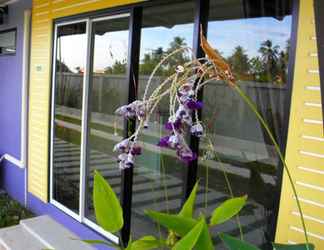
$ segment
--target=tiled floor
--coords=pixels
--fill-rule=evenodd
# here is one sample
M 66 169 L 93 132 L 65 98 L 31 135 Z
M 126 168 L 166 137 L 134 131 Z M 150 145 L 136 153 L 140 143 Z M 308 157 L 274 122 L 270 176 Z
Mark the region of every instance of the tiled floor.
M 152 209 L 163 212 L 166 211 L 175 212 L 179 211 L 182 202 L 183 182 L 180 178 L 172 175 L 168 175 L 162 176 L 159 171 L 152 170 L 143 166 L 139 167 L 137 166 L 134 172 L 133 184 L 132 211 L 133 217 L 132 221 L 134 226 L 133 235 L 136 238 L 149 232 L 153 233 L 155 226 L 144 214 L 145 209 Z M 70 183 L 75 183 L 72 185 L 67 185 L 67 189 L 72 189 L 79 186 L 80 146 L 66 142 L 60 139 L 56 139 L 56 149 L 54 162 L 56 167 L 56 174 L 60 176 Z M 113 188 L 115 192 L 119 195 L 121 187 L 121 175 L 116 163 L 115 157 L 95 150 L 91 150 L 91 167 L 90 171 L 96 169 L 100 171 Z M 264 241 L 263 234 L 264 218 L 262 215 L 262 208 L 257 204 L 249 202 L 252 212 L 241 216 L 241 222 L 246 239 L 260 245 Z M 229 196 L 221 191 L 209 188 L 207 193 L 208 205 L 205 209 L 205 191 L 202 187 L 197 195 L 197 210 L 207 210 L 209 215 L 216 207 Z M 215 232 L 215 241 L 217 233 L 221 231 L 229 233 L 233 235 L 239 235 L 236 222 L 229 222 L 217 228 Z M 87 217 L 95 222 L 92 205 L 89 208 L 90 215 Z M 61 190 L 63 194 L 73 193 L 73 190 Z M 92 187 L 93 178 L 89 177 L 88 182 L 89 186 Z M 167 189 L 168 195 L 168 199 L 165 198 L 165 186 Z

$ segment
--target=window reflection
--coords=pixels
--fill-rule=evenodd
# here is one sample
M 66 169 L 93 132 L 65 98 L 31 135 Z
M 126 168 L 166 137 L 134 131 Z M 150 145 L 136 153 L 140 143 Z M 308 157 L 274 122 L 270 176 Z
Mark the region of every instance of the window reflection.
M 199 175 L 201 188 L 197 195 L 197 203 L 198 211 L 207 210 L 206 214 L 210 214 L 216 206 L 229 197 L 229 189 L 224 177 L 224 171 L 229 179 L 235 196 L 249 194 L 249 200 L 240 217 L 246 240 L 259 245 L 264 249 L 269 238 L 267 227 L 275 213 L 278 158 L 273 146 L 255 116 L 243 102 L 225 82 L 215 81 L 205 86 L 202 118 L 214 145 L 217 155 L 207 160 L 202 159 L 209 144 L 202 139 L 200 144 Z M 237 80 L 237 84 L 251 97 L 266 120 L 279 143 L 283 140 L 283 121 L 287 116 L 284 105 L 287 93 L 287 72 L 289 56 L 289 44 L 291 20 L 289 5 L 279 8 L 273 4 L 258 5 L 252 0 L 241 1 L 237 0 L 226 1 L 210 0 L 210 12 L 208 26 L 208 39 L 212 45 L 229 63 Z M 127 103 L 128 91 L 127 71 L 129 42 L 129 16 L 93 21 L 93 30 L 94 46 L 90 54 L 93 58 L 90 75 L 89 104 L 89 131 L 87 149 L 85 216 L 95 222 L 92 200 L 93 174 L 94 169 L 99 170 L 119 196 L 121 189 L 121 176 L 113 149 L 114 144 L 122 139 L 125 130 L 124 119 L 115 115 L 114 110 Z M 78 213 L 79 207 L 80 154 L 82 99 L 87 42 L 85 22 L 58 27 L 57 32 L 55 82 L 55 125 L 53 176 L 53 198 Z M 137 238 L 146 234 L 158 235 L 165 233 L 143 214 L 146 209 L 175 213 L 179 211 L 184 193 L 183 186 L 184 175 L 188 166 L 179 161 L 174 151 L 157 147 L 160 137 L 166 134 L 164 126 L 169 116 L 169 100 L 165 97 L 157 107 L 140 139 L 143 149 L 143 154 L 137 158 L 134 170 L 132 204 L 132 237 Z M 192 47 L 195 9 L 194 0 L 143 8 L 143 13 L 138 90 L 138 98 L 142 98 L 149 78 L 156 65 L 169 53 L 186 46 Z M 152 81 L 149 93 L 160 85 L 166 77 L 174 73 L 176 66 L 183 64 L 191 59 L 191 55 L 184 51 L 175 55 L 158 69 Z M 235 235 L 240 235 L 234 220 L 213 229 L 214 238 L 218 245 L 217 250 L 222 248 L 216 233 L 222 231 Z
M 132 217 L 132 234 L 137 238 L 146 234 L 154 234 L 158 236 L 161 232 L 162 228 L 158 228 L 151 220 L 144 215 L 144 210 L 149 209 L 153 209 L 159 211 L 165 211 L 174 212 L 179 210 L 183 193 L 183 175 L 187 166 L 180 162 L 172 150 L 162 149 L 156 146 L 161 136 L 165 135 L 164 125 L 169 116 L 169 101 L 167 97 L 160 102 L 151 118 L 148 129 L 144 130 L 140 139 L 143 143 L 144 150 L 142 155 L 136 159 L 136 163 L 133 190 Z M 143 97 L 144 91 L 149 78 L 156 65 L 160 62 L 165 55 L 181 47 L 191 46 L 193 39 L 194 4 L 192 0 L 184 3 L 162 5 L 143 9 L 143 24 L 141 41 L 139 79 L 138 95 L 140 99 Z M 177 65 L 182 64 L 189 60 L 191 55 L 187 52 L 182 52 L 177 54 L 160 67 L 154 77 L 150 88 L 149 93 L 161 84 L 166 77 L 174 73 Z
M 113 151 L 113 146 L 123 138 L 124 118 L 115 115 L 115 110 L 119 107 L 127 103 L 128 93 L 128 82 L 126 76 L 128 50 L 129 24 L 129 18 L 127 14 L 126 17 L 115 18 L 99 21 L 93 23 L 94 41 L 94 54 L 92 78 L 90 82 L 90 98 L 89 111 L 90 115 L 89 126 L 90 130 L 89 134 L 87 147 L 88 157 L 87 171 L 86 210 L 86 217 L 95 222 L 95 218 L 92 201 L 93 179 L 93 171 L 98 170 L 110 184 L 118 196 L 121 189 L 121 172 L 118 167 L 116 156 Z
M 68 208 L 78 213 L 79 207 L 80 171 L 80 144 L 81 138 L 80 131 L 81 125 L 82 95 L 86 54 L 87 43 L 86 28 L 86 23 L 79 23 L 58 27 L 57 32 L 55 82 L 55 105 L 53 155 L 53 198 Z
M 208 142 L 203 140 L 200 144 L 199 176 L 202 188 L 206 187 L 206 181 L 208 177 L 208 194 L 200 209 L 211 211 L 229 196 L 229 190 L 223 172 L 227 174 L 235 196 L 248 194 L 249 198 L 248 205 L 243 209 L 240 218 L 244 234 L 244 239 L 260 246 L 265 250 L 270 239 L 268 227 L 275 212 L 277 176 L 278 158 L 273 146 L 258 120 L 242 100 L 226 83 L 219 81 L 209 83 L 204 90 L 204 106 L 202 115 L 208 134 L 211 137 L 216 153 L 210 160 L 203 160 L 202 156 L 207 152 Z M 282 142 L 284 121 L 287 117 L 284 104 L 287 97 L 287 71 L 289 55 L 289 45 L 291 22 L 290 9 L 280 10 L 271 5 L 257 6 L 251 1 L 231 1 L 227 3 L 217 0 L 211 0 L 210 5 L 210 13 L 208 25 L 208 39 L 212 45 L 229 63 L 237 80 L 237 84 L 248 94 L 257 105 L 259 111 L 267 121 L 278 142 Z M 212 230 L 215 240 L 221 245 L 216 236 L 218 232 L 222 231 L 239 236 L 236 222 L 234 220 Z

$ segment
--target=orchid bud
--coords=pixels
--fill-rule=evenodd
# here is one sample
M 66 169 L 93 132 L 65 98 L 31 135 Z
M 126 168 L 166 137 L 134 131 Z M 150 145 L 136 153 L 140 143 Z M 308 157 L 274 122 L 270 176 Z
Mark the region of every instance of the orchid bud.
M 134 155 L 130 153 L 127 155 L 127 159 L 125 161 L 125 163 L 124 163 L 127 168 L 133 167 L 134 165 Z
M 118 162 L 124 162 L 127 158 L 127 154 L 125 153 L 121 153 L 123 154 L 118 155 Z
M 128 112 L 128 108 L 127 105 L 123 105 L 125 106 L 122 106 L 117 109 L 116 108 L 115 114 L 123 116 Z
M 130 142 L 129 143 L 129 139 L 124 139 L 124 140 L 115 145 L 113 151 L 116 152 L 120 152 L 124 153 L 124 152 L 128 151 Z
M 185 69 L 182 65 L 179 65 L 177 66 L 175 71 L 178 73 L 182 73 L 186 70 Z
M 198 124 L 193 125 L 190 130 L 191 134 L 195 135 L 193 136 L 201 137 L 203 135 L 203 131 L 204 131 L 203 127 L 200 123 L 196 123 Z
M 168 143 L 171 148 L 177 148 L 179 146 L 181 139 L 180 141 L 179 135 L 173 135 L 169 137 Z

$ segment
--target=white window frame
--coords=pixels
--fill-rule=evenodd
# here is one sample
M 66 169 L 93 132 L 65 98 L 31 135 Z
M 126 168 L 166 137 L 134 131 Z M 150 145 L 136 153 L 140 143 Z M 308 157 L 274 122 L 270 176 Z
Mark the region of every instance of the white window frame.
M 50 153 L 50 203 L 79 222 L 86 225 L 118 245 L 120 239 L 115 235 L 106 231 L 101 227 L 92 221 L 85 217 L 85 208 L 86 200 L 85 202 L 86 184 L 86 160 L 87 147 L 88 117 L 89 108 L 88 105 L 90 75 L 92 47 L 92 31 L 93 23 L 113 19 L 126 17 L 130 17 L 130 13 L 125 13 L 123 14 L 119 14 L 96 18 L 91 19 L 91 18 L 80 19 L 72 21 L 62 22 L 54 25 L 54 40 L 52 69 L 52 90 L 51 113 Z M 53 181 L 54 143 L 55 99 L 56 66 L 57 44 L 57 29 L 62 26 L 70 25 L 76 23 L 86 23 L 87 49 L 87 55 L 83 82 L 82 105 L 81 132 L 80 166 L 80 177 L 79 210 L 79 214 L 73 211 L 54 199 L 53 194 Z

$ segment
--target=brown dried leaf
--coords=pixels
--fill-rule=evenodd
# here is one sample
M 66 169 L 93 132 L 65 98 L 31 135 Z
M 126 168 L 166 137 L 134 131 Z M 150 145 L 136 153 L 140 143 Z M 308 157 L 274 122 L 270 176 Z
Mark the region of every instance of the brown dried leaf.
M 217 76 L 226 81 L 231 85 L 235 85 L 235 80 L 230 67 L 218 52 L 211 47 L 213 46 L 210 45 L 201 30 L 201 46 L 203 50 L 207 56 L 213 63 L 216 69 L 215 74 L 216 78 Z

